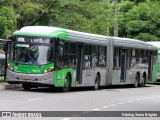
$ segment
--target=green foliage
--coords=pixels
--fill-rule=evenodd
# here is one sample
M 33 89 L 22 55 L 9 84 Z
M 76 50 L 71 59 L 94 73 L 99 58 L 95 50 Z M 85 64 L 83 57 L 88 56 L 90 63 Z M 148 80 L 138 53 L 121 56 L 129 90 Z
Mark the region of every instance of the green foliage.
M 15 16 L 13 9 L 9 7 L 2 7 L 0 10 L 0 38 L 4 38 L 8 36 L 9 35 L 11 35 L 16 21 L 14 16 Z
M 139 3 L 139 4 L 134 6 L 133 8 L 128 10 L 128 12 L 121 12 L 120 15 L 119 20 L 120 36 L 125 37 L 135 38 L 138 39 L 146 41 L 153 41 L 158 40 L 159 36 L 160 38 L 159 29 L 159 25 L 160 10 L 158 9 L 160 6 L 159 4 L 153 2 L 150 2 L 146 3 Z
M 19 29 L 24 26 L 33 25 L 42 25 L 55 26 L 79 31 L 112 36 L 114 33 L 114 28 L 116 21 L 116 14 L 118 21 L 118 31 L 120 37 L 128 37 L 142 40 L 146 41 L 153 40 L 159 40 L 160 36 L 160 29 L 159 31 L 160 25 L 160 5 L 159 0 L 0 0 L 0 38 L 4 38 L 11 35 L 11 33 L 17 29 Z
M 49 15 L 50 18 L 47 25 L 56 26 L 70 29 L 87 32 L 98 34 L 103 34 L 105 35 L 110 34 L 106 32 L 110 26 L 110 22 L 112 22 L 112 19 L 108 17 L 113 16 L 111 12 L 111 8 L 108 3 L 104 0 L 101 0 L 101 2 L 87 0 L 85 1 L 81 1 L 69 0 L 71 1 L 59 2 L 58 7 L 59 5 L 61 9 L 58 10 L 60 11 L 55 10 L 55 8 L 52 9 L 53 12 Z
M 145 41 L 158 41 L 158 38 L 155 36 L 148 33 L 141 33 L 137 36 L 133 38 Z

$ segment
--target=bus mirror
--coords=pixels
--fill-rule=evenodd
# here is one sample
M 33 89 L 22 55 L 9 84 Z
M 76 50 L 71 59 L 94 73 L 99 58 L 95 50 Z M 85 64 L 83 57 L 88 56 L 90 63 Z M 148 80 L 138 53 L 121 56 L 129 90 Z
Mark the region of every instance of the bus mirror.
M 3 50 L 6 54 L 7 50 L 7 43 L 5 43 L 3 47 Z
M 10 36 L 12 37 L 8 37 L 8 40 L 15 41 L 16 41 L 16 37 L 14 36 Z

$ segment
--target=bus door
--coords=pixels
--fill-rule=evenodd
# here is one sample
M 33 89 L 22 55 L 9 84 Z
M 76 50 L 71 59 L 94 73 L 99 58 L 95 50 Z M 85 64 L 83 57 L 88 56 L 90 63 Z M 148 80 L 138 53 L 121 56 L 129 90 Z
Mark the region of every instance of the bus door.
M 80 85 L 82 83 L 82 79 L 83 65 L 83 57 L 84 49 L 84 45 L 79 43 L 78 42 L 77 49 L 77 69 L 76 76 L 76 80 Z
M 153 64 L 154 53 L 150 51 L 149 50 L 148 57 L 148 80 L 151 81 L 152 80 L 152 76 Z
M 126 61 L 127 57 L 127 49 L 121 49 L 121 69 L 120 82 L 126 82 L 126 73 L 127 69 L 126 68 L 126 63 L 127 59 Z

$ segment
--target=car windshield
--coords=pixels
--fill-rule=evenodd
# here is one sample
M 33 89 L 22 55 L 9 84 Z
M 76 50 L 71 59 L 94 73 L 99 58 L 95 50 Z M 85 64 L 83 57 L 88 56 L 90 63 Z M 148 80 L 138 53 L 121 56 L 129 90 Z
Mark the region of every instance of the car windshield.
M 22 43 L 10 44 L 9 47 L 9 54 L 8 58 L 16 63 L 26 64 L 39 65 L 51 63 L 53 62 L 53 45 L 47 44 L 38 44 L 42 42 L 35 43 L 31 43 L 31 41 L 29 44 L 24 42 L 20 42 Z M 46 39 L 46 42 L 45 39 L 41 39 L 46 43 L 50 43 L 50 39 Z

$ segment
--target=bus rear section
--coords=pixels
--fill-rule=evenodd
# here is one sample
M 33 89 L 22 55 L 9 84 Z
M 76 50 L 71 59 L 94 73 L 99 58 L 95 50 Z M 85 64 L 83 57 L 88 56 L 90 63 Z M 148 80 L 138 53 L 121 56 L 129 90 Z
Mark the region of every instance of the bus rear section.
M 126 38 L 113 37 L 113 52 L 114 50 L 113 57 L 113 70 L 112 85 L 120 85 L 133 84 L 134 86 L 135 87 L 142 86 L 142 87 L 146 85 L 144 84 L 150 82 L 148 81 L 153 81 L 152 77 L 153 77 L 152 73 L 153 67 L 155 64 L 155 54 L 156 50 L 153 46 L 141 41 L 132 39 Z

